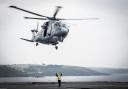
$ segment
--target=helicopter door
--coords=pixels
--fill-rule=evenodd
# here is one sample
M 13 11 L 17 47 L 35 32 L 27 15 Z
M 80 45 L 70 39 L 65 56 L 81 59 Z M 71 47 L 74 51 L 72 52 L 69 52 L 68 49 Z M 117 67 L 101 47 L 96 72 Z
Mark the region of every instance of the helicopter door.
M 52 34 L 53 36 L 53 30 L 54 32 L 53 26 L 54 28 L 54 23 L 53 22 L 49 22 L 48 25 L 47 31 L 47 35 L 50 37 Z
M 44 29 L 44 38 L 47 34 L 48 26 L 48 22 L 46 22 L 43 27 Z

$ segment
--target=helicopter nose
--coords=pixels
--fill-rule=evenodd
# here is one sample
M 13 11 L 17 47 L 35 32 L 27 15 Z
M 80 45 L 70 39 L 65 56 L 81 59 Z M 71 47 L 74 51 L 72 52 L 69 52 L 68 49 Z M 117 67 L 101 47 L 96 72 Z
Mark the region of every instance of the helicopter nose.
M 69 31 L 70 30 L 66 28 L 62 28 L 62 30 L 61 30 L 64 35 L 67 35 Z
M 69 31 L 67 28 L 63 28 L 61 29 L 62 33 L 62 37 L 64 37 L 64 39 L 67 35 Z

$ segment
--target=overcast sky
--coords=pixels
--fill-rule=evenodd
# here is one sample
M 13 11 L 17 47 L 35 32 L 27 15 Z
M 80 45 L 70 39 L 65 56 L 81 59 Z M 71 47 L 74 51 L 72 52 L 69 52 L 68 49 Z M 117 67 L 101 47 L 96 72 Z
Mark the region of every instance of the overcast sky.
M 128 68 L 128 0 L 0 0 L 0 39 L 1 37 L 0 44 L 0 64 L 40 64 L 44 63 L 49 64 L 59 64 L 70 65 L 90 67 L 103 67 L 124 68 Z M 39 22 L 40 26 L 45 21 L 30 20 L 26 20 L 22 17 L 24 16 L 39 17 L 27 13 L 10 8 L 7 7 L 11 5 L 15 5 L 24 9 L 26 9 L 43 15 L 52 16 L 55 8 L 55 6 L 63 6 L 63 9 L 58 13 L 57 17 L 68 18 L 101 18 L 98 20 L 76 21 L 66 21 L 70 27 L 70 31 L 67 37 L 64 42 L 59 44 L 59 49 L 55 50 L 54 46 L 48 45 L 40 44 L 36 48 L 35 43 L 31 43 L 18 39 L 21 38 L 26 38 L 31 39 L 31 29 L 36 28 L 36 23 Z

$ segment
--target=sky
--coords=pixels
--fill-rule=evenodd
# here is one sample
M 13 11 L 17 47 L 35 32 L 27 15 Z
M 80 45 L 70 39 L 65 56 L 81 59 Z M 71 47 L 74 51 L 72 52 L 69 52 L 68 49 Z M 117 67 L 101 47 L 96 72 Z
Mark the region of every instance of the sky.
M 97 67 L 120 68 L 128 68 L 128 0 L 0 0 L 0 39 L 1 37 L 0 46 L 0 64 L 44 64 L 42 63 L 49 64 L 68 65 L 88 67 Z M 70 30 L 68 35 L 63 42 L 58 45 L 58 50 L 55 50 L 54 46 L 48 45 L 40 44 L 36 48 L 35 43 L 31 43 L 24 41 L 18 38 L 24 38 L 31 39 L 32 35 L 31 33 L 31 29 L 36 28 L 36 23 L 38 22 L 40 26 L 45 22 L 44 21 L 32 20 L 27 20 L 23 18 L 24 16 L 39 17 L 27 13 L 10 8 L 8 8 L 10 5 L 14 5 L 24 9 L 28 10 L 44 15 L 48 16 L 52 16 L 56 6 L 61 6 L 63 7 L 60 11 L 57 16 L 59 18 L 99 18 L 99 20 L 74 21 L 64 21 L 70 26 Z

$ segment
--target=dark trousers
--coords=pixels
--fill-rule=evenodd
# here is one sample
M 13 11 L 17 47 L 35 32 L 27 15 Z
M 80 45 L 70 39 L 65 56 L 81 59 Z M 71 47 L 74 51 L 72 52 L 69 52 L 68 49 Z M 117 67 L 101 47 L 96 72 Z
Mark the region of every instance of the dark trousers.
M 59 87 L 61 87 L 61 80 L 58 80 Z

